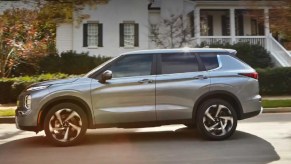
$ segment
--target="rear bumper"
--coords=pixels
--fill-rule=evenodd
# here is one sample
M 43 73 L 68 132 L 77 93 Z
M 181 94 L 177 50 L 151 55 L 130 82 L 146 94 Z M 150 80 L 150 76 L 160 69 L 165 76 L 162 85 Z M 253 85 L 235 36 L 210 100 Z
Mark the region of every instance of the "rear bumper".
M 261 114 L 263 112 L 263 108 L 261 106 L 261 109 L 257 111 L 250 112 L 246 113 L 244 113 L 241 115 L 241 119 L 245 119 L 249 118 L 254 117 Z

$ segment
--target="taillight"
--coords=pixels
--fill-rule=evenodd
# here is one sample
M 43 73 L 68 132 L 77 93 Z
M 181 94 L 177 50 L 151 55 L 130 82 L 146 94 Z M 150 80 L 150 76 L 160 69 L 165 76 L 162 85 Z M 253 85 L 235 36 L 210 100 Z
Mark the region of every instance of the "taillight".
M 258 73 L 256 72 L 252 72 L 254 73 L 239 73 L 239 75 L 241 75 L 252 78 L 257 79 L 258 79 Z

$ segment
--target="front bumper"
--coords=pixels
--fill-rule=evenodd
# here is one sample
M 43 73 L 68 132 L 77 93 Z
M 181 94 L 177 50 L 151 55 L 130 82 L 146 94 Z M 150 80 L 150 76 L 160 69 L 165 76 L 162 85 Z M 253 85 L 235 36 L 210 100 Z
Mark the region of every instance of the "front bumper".
M 25 114 L 23 114 L 24 109 L 19 107 L 16 109 L 15 118 L 16 128 L 22 130 L 28 131 L 32 131 L 36 132 L 40 131 L 38 126 L 37 125 L 37 120 L 34 115 L 32 111 L 30 111 Z

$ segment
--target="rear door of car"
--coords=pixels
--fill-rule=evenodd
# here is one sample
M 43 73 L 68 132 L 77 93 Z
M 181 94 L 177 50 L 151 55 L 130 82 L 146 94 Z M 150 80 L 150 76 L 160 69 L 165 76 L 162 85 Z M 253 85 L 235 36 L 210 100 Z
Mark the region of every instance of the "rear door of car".
M 157 62 L 158 60 L 156 83 L 156 107 L 157 119 L 158 121 L 173 120 L 178 120 L 191 119 L 192 115 L 193 109 L 195 102 L 200 96 L 209 91 L 210 80 L 208 77 L 208 73 L 205 69 L 205 67 L 201 64 L 200 59 L 196 53 L 192 52 L 180 52 L 176 53 L 165 53 L 158 55 Z

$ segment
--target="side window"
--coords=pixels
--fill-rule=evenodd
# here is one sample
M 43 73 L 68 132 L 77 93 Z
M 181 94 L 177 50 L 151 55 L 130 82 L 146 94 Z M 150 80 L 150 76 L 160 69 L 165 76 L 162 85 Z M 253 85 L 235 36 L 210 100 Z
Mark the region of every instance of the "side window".
M 161 73 L 164 74 L 182 73 L 189 72 L 195 72 L 199 71 L 199 68 L 197 60 L 195 54 L 189 53 L 174 53 L 172 54 L 162 54 L 161 61 Z
M 204 65 L 207 71 L 208 70 L 214 69 L 219 67 L 218 59 L 217 58 L 217 54 L 215 53 L 199 53 L 200 58 Z
M 109 68 L 107 68 L 113 72 L 113 78 L 127 77 L 136 76 L 151 75 L 153 62 L 153 55 L 149 54 L 140 54 L 138 55 L 129 55 L 122 58 L 115 63 Z

